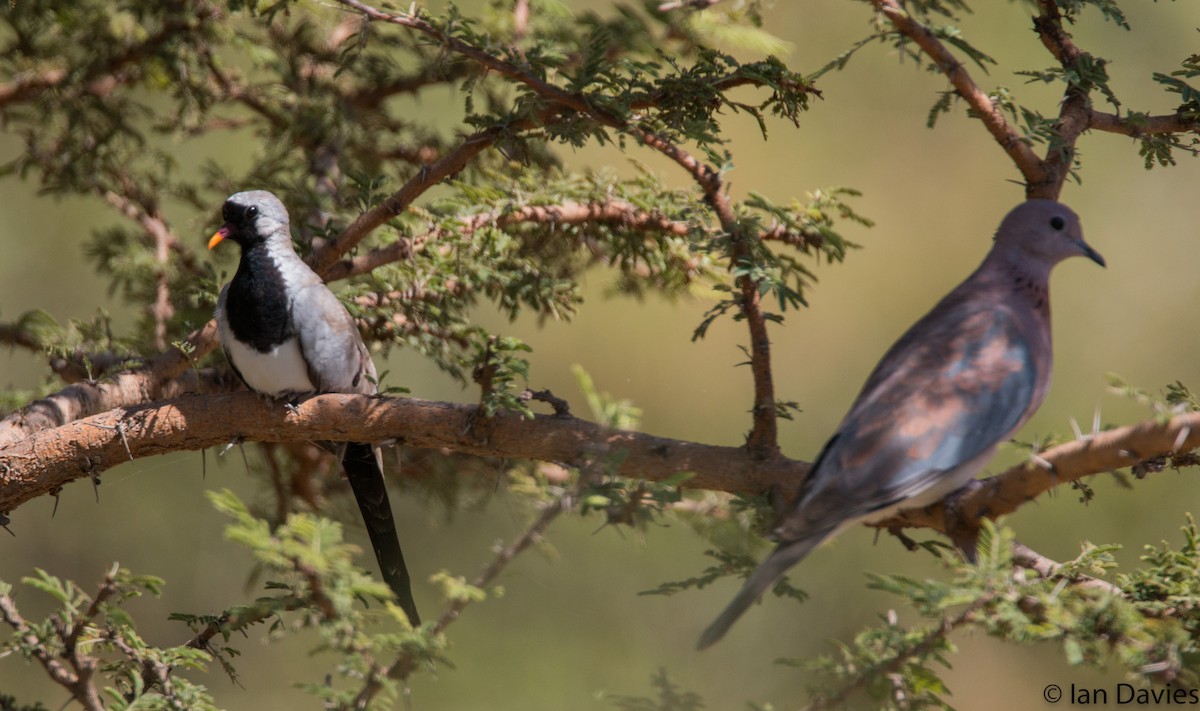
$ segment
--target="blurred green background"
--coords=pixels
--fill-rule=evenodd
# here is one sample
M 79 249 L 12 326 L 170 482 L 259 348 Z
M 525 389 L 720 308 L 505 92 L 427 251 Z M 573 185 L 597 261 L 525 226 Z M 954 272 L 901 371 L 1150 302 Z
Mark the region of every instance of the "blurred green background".
M 599 519 L 566 518 L 552 526 L 546 551 L 524 554 L 502 576 L 506 597 L 471 607 L 450 630 L 452 666 L 415 678 L 410 690 L 413 709 L 510 709 L 613 708 L 605 694 L 651 694 L 650 676 L 661 668 L 714 709 L 744 708 L 747 700 L 793 709 L 805 701 L 805 673 L 770 661 L 832 651 L 831 639 L 847 639 L 899 601 L 865 588 L 864 571 L 944 576 L 937 564 L 865 529 L 853 530 L 819 550 L 794 571 L 791 579 L 812 595 L 803 605 L 771 598 L 749 612 L 724 642 L 702 654 L 692 651 L 697 635 L 737 590 L 733 580 L 677 597 L 637 596 L 639 591 L 696 574 L 707 564 L 703 543 L 680 522 L 643 533 L 599 527 Z M 806 309 L 772 330 L 777 397 L 800 402 L 797 420 L 781 423 L 781 445 L 788 456 L 811 459 L 836 425 L 871 367 L 899 334 L 977 265 L 1002 215 L 1023 197 L 1016 170 L 985 131 L 959 108 L 929 131 L 925 115 L 947 82 L 874 44 L 817 84 L 824 94 L 796 127 L 774 120 L 765 143 L 750 117 L 729 117 L 725 124 L 735 165 L 728 179 L 736 196 L 755 190 L 780 203 L 828 186 L 851 186 L 865 194 L 853 204 L 877 226 L 843 228 L 862 247 L 841 264 L 822 268 Z M 1081 139 L 1082 184 L 1069 184 L 1061 198 L 1082 215 L 1086 237 L 1109 260 L 1107 271 L 1078 259 L 1060 266 L 1053 281 L 1057 372 L 1048 400 L 1019 438 L 1070 432 L 1069 417 L 1088 428 L 1098 407 L 1105 423 L 1124 424 L 1147 418 L 1146 409 L 1106 392 L 1106 372 L 1155 391 L 1177 379 L 1199 388 L 1196 319 L 1200 162 L 1183 157 L 1178 167 L 1145 171 L 1133 139 L 1091 133 Z M 266 495 L 247 477 L 236 450 L 222 459 L 209 452 L 206 477 L 197 452 L 125 464 L 104 475 L 98 505 L 87 482 L 69 486 L 52 518 L 53 500 L 34 501 L 14 512 L 11 537 L 0 534 L 0 579 L 13 582 L 38 567 L 93 587 L 111 562 L 170 581 L 162 598 L 133 603 L 143 634 L 160 645 L 183 641 L 189 633 L 166 618 L 170 611 L 211 612 L 246 597 L 248 555 L 222 539 L 223 520 L 203 499 L 205 489 L 231 487 L 249 501 Z M 602 389 L 642 407 L 646 432 L 716 444 L 738 445 L 749 426 L 750 376 L 737 345 L 747 341 L 743 326 L 724 319 L 698 344 L 689 339 L 709 302 L 607 299 L 606 272 L 589 274 L 588 300 L 574 323 L 507 322 L 485 309 L 479 320 L 534 346 L 531 384 L 569 398 L 576 413 L 587 412 L 569 367 L 581 363 Z M 88 233 L 115 220 L 96 200 L 38 198 L 33 187 L 8 178 L 0 196 L 0 319 L 41 307 L 62 321 L 109 309 L 118 329 L 132 321 L 126 307 L 90 269 L 78 246 Z M 1098 496 L 1086 507 L 1070 489 L 1042 498 L 1008 519 L 1020 541 L 1055 559 L 1072 558 L 1082 541 L 1123 543 L 1122 566 L 1134 565 L 1143 544 L 1180 540 L 1178 528 L 1200 500 L 1191 472 L 1163 472 L 1124 490 L 1104 474 L 1092 480 Z M 1200 5 L 1126 2 L 1133 32 L 1125 32 L 1090 12 L 1073 30 L 1081 47 L 1112 60 L 1113 85 L 1127 108 L 1165 114 L 1178 103 L 1149 79 L 1197 50 Z M 953 638 L 962 650 L 945 676 L 961 709 L 1041 708 L 1046 683 L 1114 686 L 1121 673 L 1070 668 L 1054 645 L 1017 647 L 962 633 Z M 411 568 L 420 579 L 441 569 L 472 577 L 489 559 L 491 546 L 522 531 L 528 514 L 501 492 L 484 509 L 447 513 L 401 497 L 397 513 Z M 229 710 L 313 708 L 316 702 L 282 681 L 320 682 L 334 660 L 305 654 L 308 639 L 267 645 L 259 629 L 233 644 L 243 652 L 237 684 L 214 670 L 205 681 Z M 1050 66 L 1023 3 L 982 3 L 961 22 L 964 34 L 1001 63 L 989 76 L 969 67 L 985 89 L 1004 84 L 1046 115 L 1057 112 L 1058 88 L 1024 84 L 1012 71 Z M 810 73 L 872 30 L 865 3 L 780 3 L 767 13 L 767 28 L 792 43 L 787 64 Z M 463 402 L 477 398 L 411 354 L 399 352 L 379 366 L 418 397 Z M 631 145 L 627 157 L 614 148 L 559 151 L 569 169 L 606 166 L 625 175 L 634 157 L 682 188 L 688 183 L 672 166 Z M 0 690 L 53 708 L 66 699 L 33 665 L 0 658 Z M 0 382 L 21 388 L 35 386 L 46 374 L 43 357 L 0 350 Z M 212 228 L 212 214 L 170 213 L 176 230 L 201 244 Z M 242 157 L 236 146 L 211 143 L 204 155 L 237 166 Z M 458 119 L 461 96 L 419 106 Z M 33 591 L 19 589 L 17 601 L 30 616 L 45 608 Z M 419 585 L 416 599 L 430 614 L 437 602 L 432 587 Z M 19 149 L 13 137 L 0 134 L 0 160 Z M 1010 448 L 987 471 L 998 472 L 1020 455 Z M 363 530 L 352 528 L 350 538 L 365 546 Z M 916 616 L 899 606 L 901 622 Z

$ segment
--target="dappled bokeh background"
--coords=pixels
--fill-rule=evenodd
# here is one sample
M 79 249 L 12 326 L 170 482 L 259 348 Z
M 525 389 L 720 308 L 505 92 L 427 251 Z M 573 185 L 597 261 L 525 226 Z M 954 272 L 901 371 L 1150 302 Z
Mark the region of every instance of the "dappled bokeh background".
M 502 576 L 506 596 L 470 608 L 450 630 L 449 665 L 412 681 L 412 709 L 612 708 L 611 694 L 650 695 L 652 674 L 663 668 L 681 688 L 701 694 L 710 709 L 742 708 L 748 700 L 788 709 L 802 705 L 809 676 L 771 660 L 825 653 L 894 606 L 902 622 L 917 618 L 895 598 L 866 588 L 865 571 L 944 577 L 938 564 L 866 529 L 852 530 L 810 556 L 791 577 L 812 596 L 805 604 L 772 599 L 751 610 L 722 643 L 701 655 L 692 651 L 697 635 L 737 590 L 733 580 L 675 597 L 639 596 L 637 592 L 696 574 L 707 565 L 702 541 L 679 522 L 642 532 L 601 527 L 598 518 L 555 522 L 544 550 L 523 555 Z M 1017 172 L 983 129 L 957 109 L 929 131 L 925 116 L 947 82 L 874 44 L 818 83 L 824 95 L 796 126 L 772 120 L 764 143 L 752 118 L 730 116 L 725 124 L 734 162 L 729 184 L 739 197 L 753 189 L 782 204 L 820 187 L 849 186 L 864 192 L 853 203 L 876 227 L 844 226 L 844 234 L 861 245 L 844 263 L 820 267 L 808 308 L 772 330 L 777 395 L 803 408 L 794 421 L 781 423 L 781 445 L 788 456 L 811 459 L 842 416 L 869 370 L 895 337 L 978 264 L 1002 215 L 1023 197 Z M 1070 417 L 1089 427 L 1097 407 L 1105 424 L 1127 424 L 1150 416 L 1144 407 L 1107 391 L 1108 372 L 1155 392 L 1172 381 L 1200 384 L 1197 350 L 1200 162 L 1184 157 L 1178 167 L 1145 171 L 1133 139 L 1094 133 L 1081 139 L 1082 184 L 1069 183 L 1061 198 L 1081 213 L 1087 238 L 1110 262 L 1107 271 L 1080 259 L 1061 265 L 1053 281 L 1056 376 L 1047 403 L 1019 436 L 1026 441 L 1070 432 Z M 236 450 L 223 458 L 187 453 L 125 464 L 104 475 L 99 504 L 86 481 L 67 487 L 54 517 L 50 498 L 25 505 L 13 515 L 13 538 L 0 534 L 0 579 L 12 582 L 38 568 L 93 586 L 112 562 L 169 580 L 162 597 L 133 603 L 143 634 L 159 645 L 183 641 L 188 632 L 165 618 L 172 611 L 207 613 L 246 597 L 248 555 L 222 538 L 223 519 L 206 502 L 203 491 L 228 486 L 253 501 L 269 495 L 248 477 Z M 573 323 L 508 322 L 484 308 L 479 321 L 533 345 L 531 384 L 570 399 L 577 414 L 587 412 L 569 366 L 582 364 L 602 390 L 642 407 L 644 432 L 716 444 L 738 445 L 749 426 L 750 376 L 737 345 L 747 342 L 743 325 L 720 320 L 703 342 L 689 340 L 709 301 L 606 298 L 609 275 L 598 269 L 588 275 L 588 300 Z M 78 246 L 91 231 L 115 222 L 111 212 L 90 199 L 38 199 L 33 187 L 7 177 L 0 192 L 0 320 L 42 307 L 61 321 L 108 310 L 118 331 L 134 317 L 90 267 Z M 1073 557 L 1082 541 L 1123 543 L 1118 561 L 1133 566 L 1143 544 L 1180 540 L 1179 528 L 1200 500 L 1193 473 L 1164 472 L 1125 489 L 1107 475 L 1093 480 L 1097 496 L 1086 507 L 1070 489 L 1044 497 L 1008 519 L 1021 541 L 1055 560 Z M 1081 47 L 1113 60 L 1109 70 L 1124 107 L 1155 113 L 1171 112 L 1177 102 L 1149 79 L 1196 50 L 1200 8 L 1184 3 L 1129 3 L 1130 33 L 1089 12 L 1073 30 Z M 1121 674 L 1071 668 L 1054 645 L 1016 647 L 960 632 L 953 639 L 962 649 L 945 676 L 959 709 L 1038 708 L 1046 683 L 1113 686 Z M 419 579 L 442 569 L 470 577 L 488 562 L 492 545 L 523 531 L 528 513 L 501 491 L 480 506 L 453 512 L 415 496 L 394 496 L 411 569 Z M 333 660 L 303 653 L 311 639 L 267 645 L 261 628 L 232 643 L 243 652 L 236 684 L 214 670 L 205 681 L 227 709 L 311 708 L 315 701 L 276 680 L 320 683 Z M 1026 84 L 1011 72 L 1053 63 L 1036 38 L 1024 3 L 980 3 L 961 29 L 1000 63 L 989 77 L 970 67 L 983 86 L 1007 85 L 1046 115 L 1057 112 L 1058 88 Z M 766 14 L 768 29 L 790 42 L 789 67 L 808 74 L 872 31 L 865 3 L 780 3 Z M 471 393 L 410 353 L 395 352 L 381 368 L 418 398 L 474 402 Z M 631 145 L 626 155 L 615 148 L 559 149 L 567 168 L 604 167 L 628 175 L 634 158 L 683 188 L 689 184 L 671 165 Z M 36 668 L 0 658 L 0 689 L 54 707 L 63 699 Z M 0 350 L 0 383 L 34 388 L 45 376 L 44 358 Z M 180 164 L 209 158 L 239 168 L 246 152 L 224 140 L 181 152 Z M 178 231 L 200 244 L 216 225 L 212 214 L 167 210 Z M 414 106 L 424 112 L 445 111 L 448 132 L 458 124 L 461 96 Z M 418 585 L 416 599 L 430 618 L 438 601 L 431 585 Z M 17 602 L 35 613 L 42 602 L 26 588 Z M 16 139 L 0 134 L 0 160 L 12 157 Z M 988 470 L 998 472 L 1021 455 L 1010 448 Z M 350 538 L 365 545 L 363 530 L 352 527 Z

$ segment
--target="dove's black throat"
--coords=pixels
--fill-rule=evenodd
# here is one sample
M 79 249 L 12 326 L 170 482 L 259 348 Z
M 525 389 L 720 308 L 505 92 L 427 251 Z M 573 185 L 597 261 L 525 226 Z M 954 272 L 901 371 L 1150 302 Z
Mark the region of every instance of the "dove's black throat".
M 277 262 L 267 248 L 266 243 L 261 242 L 243 250 L 237 271 L 228 288 L 225 309 L 230 328 L 237 340 L 265 354 L 295 336 L 291 312 L 291 299 L 287 291 L 287 283 Z

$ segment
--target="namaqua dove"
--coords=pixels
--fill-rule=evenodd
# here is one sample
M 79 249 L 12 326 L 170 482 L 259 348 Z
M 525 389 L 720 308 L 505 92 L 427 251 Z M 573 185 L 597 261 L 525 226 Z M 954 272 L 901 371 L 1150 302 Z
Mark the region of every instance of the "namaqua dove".
M 241 257 L 234 278 L 221 289 L 215 314 L 222 347 L 235 372 L 251 390 L 275 398 L 292 400 L 317 393 L 355 393 L 373 395 L 377 392 L 376 369 L 351 315 L 315 272 L 294 252 L 287 210 L 280 200 L 270 192 L 258 190 L 232 194 L 223 205 L 224 224 L 208 243 L 211 250 L 227 238 L 241 246 Z M 366 526 L 382 575 L 413 625 L 421 624 L 412 593 L 410 578 L 398 538 L 377 449 L 369 443 L 347 443 L 342 452 L 342 464 Z

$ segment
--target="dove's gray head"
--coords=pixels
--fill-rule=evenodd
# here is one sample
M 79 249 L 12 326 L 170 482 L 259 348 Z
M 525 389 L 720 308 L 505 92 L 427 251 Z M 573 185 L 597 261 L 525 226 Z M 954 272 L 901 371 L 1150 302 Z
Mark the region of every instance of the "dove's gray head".
M 282 202 L 271 192 L 260 190 L 237 192 L 225 201 L 222 212 L 224 223 L 209 241 L 208 246 L 210 250 L 226 238 L 238 243 L 243 249 L 274 239 L 281 239 L 290 247 L 289 219 L 287 211 Z
M 1103 257 L 1084 241 L 1080 220 L 1074 211 L 1062 204 L 1051 200 L 1029 200 L 1011 210 L 1001 223 L 996 234 L 994 251 L 1008 258 L 1043 267 L 1047 270 L 1062 260 L 1075 256 L 1084 256 L 1102 266 L 1106 266 Z

